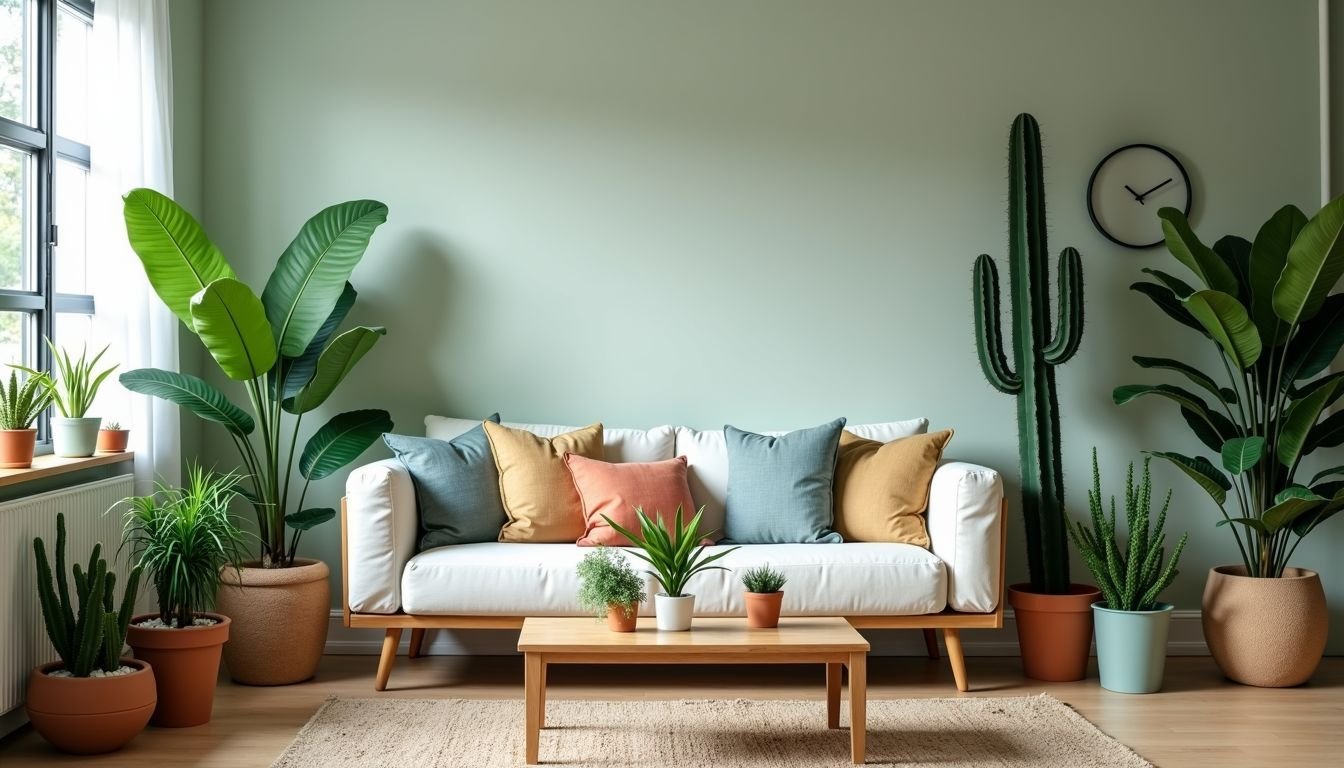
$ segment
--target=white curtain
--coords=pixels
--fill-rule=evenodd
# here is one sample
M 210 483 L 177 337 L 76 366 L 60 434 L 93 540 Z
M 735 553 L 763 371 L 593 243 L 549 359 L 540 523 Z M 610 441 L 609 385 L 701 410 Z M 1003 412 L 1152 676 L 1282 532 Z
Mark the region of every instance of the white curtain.
M 168 0 L 97 0 L 95 7 L 90 65 L 93 91 L 91 141 L 92 173 L 89 196 L 90 279 L 97 307 L 91 336 L 110 347 L 107 359 L 120 363 L 120 371 L 148 367 L 178 370 L 178 320 L 164 307 L 150 287 L 138 258 L 129 247 L 123 222 L 121 195 L 135 187 L 148 187 L 173 196 L 172 86 Z M 129 393 L 113 382 L 99 401 L 101 413 L 122 415 L 123 427 L 130 428 L 138 493 L 148 493 L 155 479 L 175 486 L 180 481 L 181 451 L 178 407 L 162 400 Z

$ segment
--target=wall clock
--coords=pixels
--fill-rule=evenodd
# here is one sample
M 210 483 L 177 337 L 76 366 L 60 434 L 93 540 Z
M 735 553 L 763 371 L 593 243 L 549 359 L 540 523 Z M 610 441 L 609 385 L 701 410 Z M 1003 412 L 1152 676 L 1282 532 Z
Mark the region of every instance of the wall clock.
M 1107 154 L 1097 166 L 1088 182 L 1088 212 L 1095 227 L 1109 240 L 1125 247 L 1143 249 L 1160 245 L 1164 239 L 1157 211 L 1164 207 L 1177 208 L 1188 216 L 1192 206 L 1192 191 L 1189 177 L 1184 167 L 1171 152 L 1156 145 L 1139 143 L 1123 146 Z

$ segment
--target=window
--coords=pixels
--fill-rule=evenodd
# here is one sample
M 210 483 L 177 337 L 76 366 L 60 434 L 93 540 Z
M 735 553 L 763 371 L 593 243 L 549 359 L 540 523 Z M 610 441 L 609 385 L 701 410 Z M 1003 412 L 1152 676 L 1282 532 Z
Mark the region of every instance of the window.
M 90 59 L 93 0 L 0 0 L 0 365 L 12 362 L 50 371 L 50 356 L 41 339 L 77 349 L 87 336 L 95 305 L 88 283 L 87 194 L 90 165 L 89 133 Z M 46 440 L 45 418 L 40 436 Z

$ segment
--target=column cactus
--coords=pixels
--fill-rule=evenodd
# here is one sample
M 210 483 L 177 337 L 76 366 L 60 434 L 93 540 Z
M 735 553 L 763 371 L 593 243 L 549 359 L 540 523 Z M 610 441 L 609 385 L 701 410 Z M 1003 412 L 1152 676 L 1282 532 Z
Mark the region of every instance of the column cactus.
M 977 347 L 982 370 L 993 388 L 1016 397 L 1021 471 L 1022 511 L 1026 529 L 1028 560 L 1032 591 L 1048 594 L 1066 594 L 1069 589 L 1068 545 L 1061 460 L 1058 408 L 1054 367 L 1070 360 L 1078 349 L 1083 329 L 1083 280 L 1079 253 L 1073 247 L 1064 248 L 1059 257 L 1058 321 L 1052 333 L 1050 314 L 1050 292 L 1042 154 L 1039 125 L 1032 115 L 1023 113 L 1013 120 L 1009 146 L 1009 286 L 1012 315 L 1012 357 L 1011 368 L 1003 347 L 997 266 L 988 254 L 981 254 L 975 262 L 973 285 Z

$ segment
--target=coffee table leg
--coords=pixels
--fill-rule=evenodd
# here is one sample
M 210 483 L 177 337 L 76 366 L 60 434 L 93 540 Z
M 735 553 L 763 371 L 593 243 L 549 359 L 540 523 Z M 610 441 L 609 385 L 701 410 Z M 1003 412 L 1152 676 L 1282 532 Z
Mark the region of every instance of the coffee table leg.
M 849 670 L 850 680 L 849 684 L 851 719 L 850 727 L 852 760 L 855 765 L 865 763 L 866 741 L 866 653 L 850 653 Z
M 543 663 L 541 655 L 536 653 L 525 653 L 525 675 L 526 763 L 530 765 L 539 763 L 538 755 L 539 749 L 539 732 L 541 725 L 541 715 L 544 704 L 542 697 L 543 685 Z
M 841 691 L 842 663 L 826 663 L 826 685 L 827 719 L 828 728 L 837 730 L 840 726 L 839 722 Z
M 546 706 L 548 682 L 548 666 L 544 656 L 541 656 L 540 665 L 540 681 L 539 692 L 538 715 L 539 728 L 544 729 L 546 726 Z

